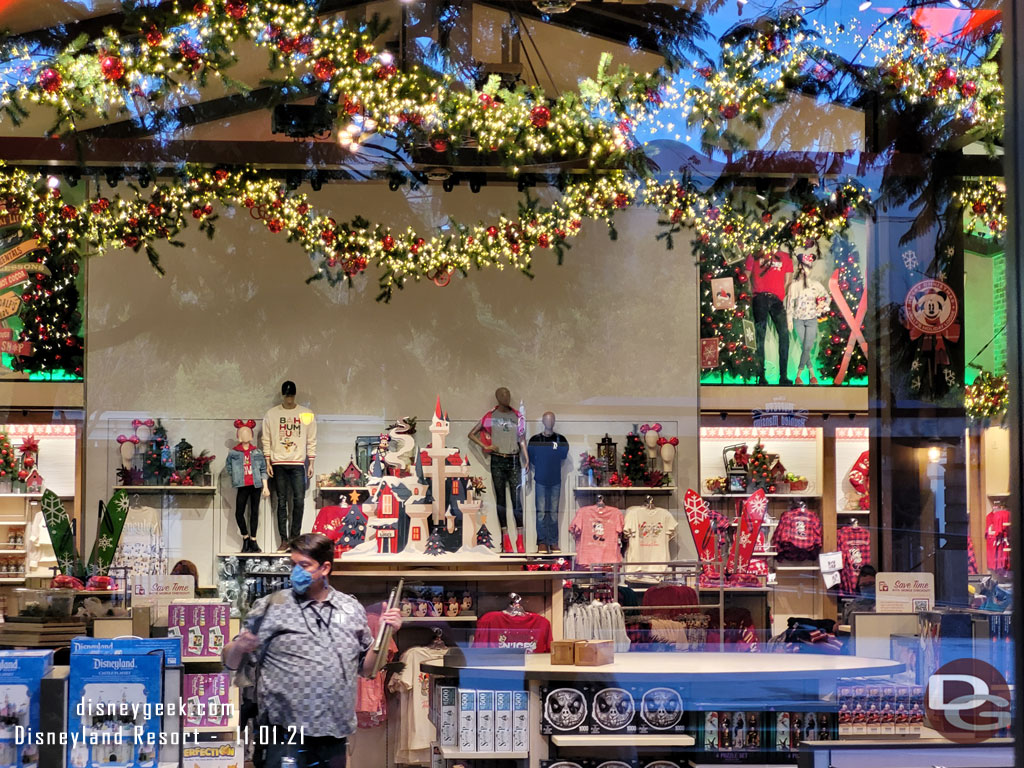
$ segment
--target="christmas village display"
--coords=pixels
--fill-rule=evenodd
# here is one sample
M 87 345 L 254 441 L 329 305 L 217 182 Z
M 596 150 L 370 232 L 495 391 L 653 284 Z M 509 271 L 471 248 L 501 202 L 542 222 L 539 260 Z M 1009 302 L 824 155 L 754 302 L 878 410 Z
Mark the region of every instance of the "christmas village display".
M 122 486 L 213 486 L 212 474 L 210 466 L 216 457 L 205 450 L 195 455 L 193 447 L 183 438 L 172 448 L 166 428 L 159 419 L 146 418 L 132 420 L 133 434 L 120 434 L 116 439 L 120 455 L 120 466 L 117 471 L 117 481 Z
M 626 437 L 626 443 L 621 456 L 621 465 L 617 452 L 617 445 L 608 434 L 599 442 L 596 456 L 586 452 L 581 453 L 579 487 L 591 487 L 654 488 L 671 486 L 671 474 L 679 441 L 677 437 L 665 437 L 661 434 L 663 427 L 659 422 L 635 427 Z
M 713 494 L 743 494 L 763 490 L 769 494 L 796 494 L 807 490 L 809 486 L 808 478 L 788 471 L 783 463 L 779 454 L 768 453 L 759 439 L 752 449 L 744 442 L 723 448 L 723 464 L 726 472 L 725 476 L 707 478 L 704 483 L 706 492 Z
M 336 542 L 336 551 L 343 560 L 375 559 L 399 555 L 405 560 L 446 558 L 460 560 L 489 560 L 499 557 L 491 547 L 491 536 L 485 525 L 481 525 L 483 480 L 471 476 L 470 459 L 458 449 L 446 446 L 450 423 L 438 397 L 429 429 L 431 441 L 424 449 L 417 451 L 414 436 L 415 420 L 401 420 L 382 435 L 366 476 L 353 461 L 327 478 L 327 482 L 352 489 L 346 505 L 322 507 L 312 530 L 326 534 Z

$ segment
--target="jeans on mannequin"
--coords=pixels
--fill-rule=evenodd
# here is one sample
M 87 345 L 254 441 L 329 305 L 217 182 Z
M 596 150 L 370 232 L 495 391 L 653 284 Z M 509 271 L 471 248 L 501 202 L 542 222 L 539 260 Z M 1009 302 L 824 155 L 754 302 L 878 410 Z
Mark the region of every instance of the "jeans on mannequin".
M 801 344 L 801 355 L 798 369 L 811 368 L 811 356 L 813 348 L 817 338 L 818 328 L 818 321 L 815 317 L 810 319 L 794 319 L 794 326 L 798 339 Z
M 491 474 L 495 497 L 495 502 L 499 524 L 504 529 L 508 524 L 507 519 L 506 488 L 511 495 L 513 514 L 517 528 L 521 530 L 523 525 L 523 512 L 521 492 L 521 485 L 522 481 L 520 460 L 519 456 L 506 456 L 491 454 Z
M 255 538 L 258 529 L 260 497 L 263 489 L 253 485 L 237 487 L 235 511 L 235 518 L 240 532 L 243 537 L 249 536 Z M 248 505 L 248 526 L 246 522 L 245 512 Z
M 537 517 L 537 543 L 558 547 L 559 543 L 558 514 L 561 485 L 555 485 L 547 486 L 536 483 L 535 502 Z
M 303 465 L 279 465 L 274 466 L 274 479 L 277 498 L 277 517 L 278 531 L 282 541 L 288 541 L 301 533 L 301 529 L 305 491 L 306 471 Z M 290 499 L 293 504 L 289 521 L 288 503 Z
M 261 760 L 255 764 L 264 768 L 280 768 L 283 757 L 295 757 L 297 768 L 345 768 L 346 760 L 347 740 L 328 737 L 315 737 L 305 736 L 300 742 L 297 735 L 288 735 L 292 733 L 286 729 L 277 729 L 280 739 L 266 746 Z M 290 745 L 290 741 L 297 742 Z
M 788 329 L 786 310 L 782 300 L 772 293 L 761 292 L 754 295 L 752 305 L 755 328 L 756 344 L 755 357 L 759 376 L 763 378 L 765 374 L 765 352 L 764 347 L 769 317 L 775 328 L 778 340 L 780 383 L 789 381 L 788 370 L 789 344 L 790 335 Z

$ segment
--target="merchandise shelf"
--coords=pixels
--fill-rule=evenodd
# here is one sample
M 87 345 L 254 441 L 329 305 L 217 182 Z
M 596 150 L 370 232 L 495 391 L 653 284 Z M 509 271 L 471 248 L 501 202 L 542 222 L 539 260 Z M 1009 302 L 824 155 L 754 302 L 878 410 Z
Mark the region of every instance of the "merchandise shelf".
M 18 498 L 37 499 L 41 499 L 43 494 L 41 493 L 19 493 L 7 492 L 5 493 L 0 493 L 0 498 Z M 68 497 L 60 497 L 64 499 Z
M 799 492 L 795 493 L 766 493 L 767 499 L 781 499 L 790 498 L 797 499 L 802 498 L 807 499 L 823 497 L 820 492 Z M 701 497 L 705 499 L 726 498 L 749 498 L 753 493 L 704 493 Z
M 476 622 L 479 616 L 473 615 L 468 615 L 464 616 L 460 615 L 455 617 L 440 617 L 436 616 L 420 617 L 402 617 L 403 624 L 417 623 L 426 624 L 438 622 Z
M 551 736 L 551 740 L 557 747 L 665 747 L 674 746 L 679 747 L 692 746 L 696 743 L 694 737 L 683 734 L 654 734 L 648 735 L 626 734 L 556 734 Z
M 214 494 L 216 490 L 216 486 L 190 486 L 168 485 L 142 485 L 140 486 L 115 486 L 113 491 L 122 490 L 129 493 L 147 494 L 145 493 L 178 494 Z
M 670 493 L 677 490 L 677 486 L 640 487 L 636 486 L 625 487 L 619 486 L 602 486 L 598 487 L 586 486 L 579 486 L 573 489 L 577 492 L 610 493 L 620 492 L 623 493 L 648 493 L 661 492 Z
M 456 747 L 440 746 L 439 749 L 442 757 L 447 760 L 452 759 L 495 760 L 521 760 L 529 758 L 529 752 L 465 752 L 459 751 Z

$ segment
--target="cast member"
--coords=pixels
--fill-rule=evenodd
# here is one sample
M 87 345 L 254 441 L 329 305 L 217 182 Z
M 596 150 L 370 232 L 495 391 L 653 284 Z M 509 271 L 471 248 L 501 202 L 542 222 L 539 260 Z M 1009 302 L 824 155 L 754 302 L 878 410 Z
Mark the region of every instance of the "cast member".
M 806 252 L 798 257 L 796 274 L 787 291 L 786 308 L 789 331 L 796 330 L 797 338 L 801 346 L 801 354 L 794 382 L 799 385 L 804 383 L 801 377 L 805 367 L 808 371 L 810 384 L 818 384 L 811 358 L 812 351 L 817 338 L 819 324 L 818 319 L 828 309 L 829 297 L 828 293 L 822 284 L 808 276 L 808 272 L 814 261 L 814 255 Z
M 262 451 L 253 445 L 253 429 L 257 424 L 252 418 L 246 421 L 239 419 L 234 422 L 239 443 L 227 454 L 226 468 L 232 484 L 236 491 L 235 518 L 241 535 L 243 539 L 242 552 L 260 552 L 256 537 L 258 527 L 260 498 L 270 496 L 265 457 Z M 248 526 L 246 522 L 246 511 L 248 507 Z
M 268 475 L 274 479 L 277 498 L 277 522 L 281 545 L 279 551 L 287 551 L 289 540 L 299 535 L 302 523 L 306 479 L 313 477 L 316 452 L 316 422 L 312 411 L 296 404 L 296 384 L 286 380 L 281 386 L 282 404 L 269 409 L 263 420 L 262 445 L 264 455 L 268 462 Z M 288 511 L 289 500 L 292 506 L 290 519 Z
M 778 339 L 780 385 L 787 386 L 792 384 L 788 377 L 789 337 L 784 303 L 793 271 L 792 258 L 784 250 L 771 253 L 765 253 L 755 259 L 754 255 L 748 256 L 745 266 L 752 288 L 753 295 L 752 306 L 756 337 L 756 358 L 758 369 L 758 385 L 767 385 L 764 348 L 768 319 L 772 320 Z
M 525 553 L 523 535 L 523 512 L 521 492 L 523 470 L 530 470 L 525 435 L 525 420 L 522 414 L 511 407 L 511 394 L 507 388 L 501 387 L 494 393 L 498 405 L 485 414 L 468 435 L 470 440 L 481 447 L 484 452 L 490 455 L 492 480 L 497 512 L 502 531 L 503 552 L 513 552 L 508 530 L 506 499 L 506 488 L 511 495 L 513 514 L 517 532 L 516 552 Z
M 542 415 L 543 430 L 530 438 L 528 445 L 529 462 L 533 469 L 535 485 L 535 502 L 537 518 L 537 541 L 539 550 L 543 553 L 559 551 L 559 531 L 558 516 L 561 491 L 562 466 L 568 455 L 569 445 L 565 437 L 554 431 L 556 419 L 555 414 L 549 411 Z

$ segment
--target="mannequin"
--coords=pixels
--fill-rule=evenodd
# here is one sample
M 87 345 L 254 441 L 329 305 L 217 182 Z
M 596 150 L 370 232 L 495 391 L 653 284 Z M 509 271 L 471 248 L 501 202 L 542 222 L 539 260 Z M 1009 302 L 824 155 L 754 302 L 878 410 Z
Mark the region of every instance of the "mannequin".
M 542 415 L 543 430 L 530 438 L 528 445 L 528 454 L 534 475 L 535 487 L 535 502 L 537 518 L 537 541 L 539 550 L 543 553 L 559 552 L 559 531 L 558 518 L 561 489 L 562 466 L 568 455 L 569 445 L 565 437 L 554 431 L 556 420 L 555 414 L 549 411 Z
M 226 466 L 232 485 L 236 490 L 235 518 L 243 541 L 242 552 L 261 552 L 256 540 L 258 526 L 260 497 L 266 498 L 270 496 L 266 462 L 263 452 L 253 445 L 253 429 L 257 424 L 252 418 L 246 421 L 239 419 L 234 422 L 238 442 L 227 455 Z M 246 510 L 248 506 L 248 526 L 246 522 Z
M 753 293 L 752 306 L 756 339 L 756 359 L 758 367 L 758 385 L 764 386 L 768 383 L 765 374 L 765 355 L 764 346 L 769 318 L 775 328 L 778 339 L 778 345 L 780 378 L 779 385 L 789 387 L 792 383 L 788 377 L 789 334 L 786 329 L 788 325 L 784 303 L 793 274 L 793 264 L 790 255 L 783 251 L 761 253 L 757 258 L 752 254 L 747 257 L 745 267 Z
M 818 335 L 818 318 L 829 309 L 829 294 L 821 283 L 808 277 L 808 272 L 814 261 L 814 254 L 806 253 L 799 256 L 796 275 L 788 287 L 786 305 L 788 326 L 791 333 L 795 327 L 797 338 L 801 347 L 801 354 L 795 379 L 796 384 L 804 384 L 801 377 L 804 369 L 808 370 L 810 384 L 814 385 L 818 384 L 811 358 L 811 354 Z
M 286 551 L 291 540 L 301 533 L 306 480 L 313 477 L 317 443 L 315 418 L 312 411 L 296 403 L 296 384 L 286 380 L 281 386 L 282 402 L 268 411 L 263 420 L 262 449 L 268 463 L 268 476 L 274 479 L 277 502 L 277 523 L 281 543 L 279 551 Z M 289 500 L 292 506 L 290 518 L 288 510 Z
M 506 487 L 511 495 L 513 514 L 518 535 L 516 549 L 520 554 L 525 552 L 523 533 L 523 506 L 521 492 L 523 471 L 529 472 L 529 460 L 525 436 L 525 420 L 521 414 L 511 407 L 511 392 L 503 386 L 495 392 L 496 406 L 485 414 L 468 435 L 469 440 L 479 446 L 491 458 L 491 472 L 498 518 L 502 529 L 502 544 L 504 552 L 513 552 L 508 530 L 506 499 Z

